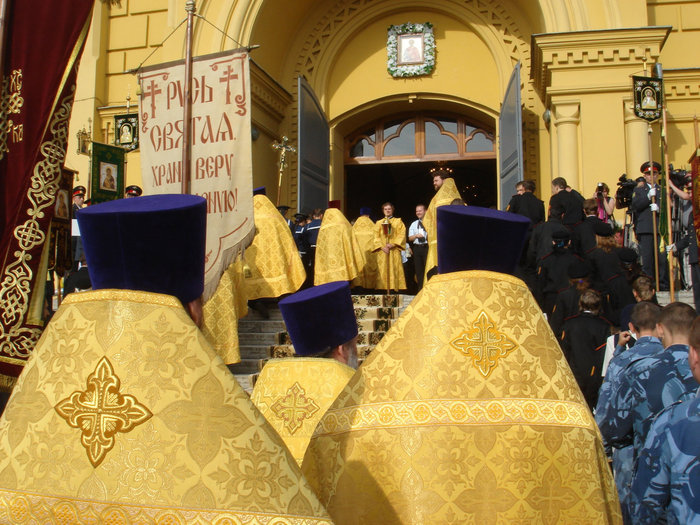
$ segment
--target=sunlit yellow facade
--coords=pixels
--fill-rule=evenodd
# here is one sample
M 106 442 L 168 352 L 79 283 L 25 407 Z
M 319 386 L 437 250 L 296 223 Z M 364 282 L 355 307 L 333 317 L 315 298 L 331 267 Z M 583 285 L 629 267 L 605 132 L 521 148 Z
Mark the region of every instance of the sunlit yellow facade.
M 498 134 L 498 114 L 513 65 L 520 61 L 525 178 L 537 179 L 540 197 L 548 199 L 551 178 L 563 176 L 586 196 L 592 195 L 596 182 L 605 181 L 612 189 L 622 172 L 637 177 L 639 165 L 649 157 L 647 124 L 631 114 L 631 76 L 658 62 L 663 65 L 668 119 L 669 161 L 676 167 L 686 167 L 695 146 L 693 119 L 700 105 L 700 66 L 695 50 L 700 49 L 700 1 L 587 0 L 583 1 L 539 0 L 332 0 L 225 0 L 197 0 L 193 50 L 198 56 L 238 46 L 259 46 L 252 50 L 253 146 L 254 186 L 277 187 L 278 156 L 270 144 L 287 134 L 294 144 L 297 132 L 296 78 L 303 75 L 313 88 L 330 123 L 331 199 L 344 199 L 346 137 L 382 116 L 427 112 L 465 116 Z M 175 29 L 185 17 L 185 0 L 122 0 L 119 7 L 96 2 L 92 28 L 82 61 L 72 124 L 67 165 L 79 171 L 79 183 L 87 180 L 89 157 L 77 154 L 76 132 L 91 125 L 94 141 L 114 142 L 113 115 L 125 113 L 128 96 L 133 110 L 138 103 L 136 76 L 127 70 L 184 57 L 184 25 Z M 433 74 L 410 78 L 393 78 L 387 71 L 387 29 L 390 25 L 425 22 L 433 23 L 437 53 Z M 295 207 L 297 200 L 296 156 L 283 178 L 281 201 Z M 142 183 L 139 152 L 128 153 L 127 184 Z M 653 124 L 652 148 L 659 161 L 659 124 Z

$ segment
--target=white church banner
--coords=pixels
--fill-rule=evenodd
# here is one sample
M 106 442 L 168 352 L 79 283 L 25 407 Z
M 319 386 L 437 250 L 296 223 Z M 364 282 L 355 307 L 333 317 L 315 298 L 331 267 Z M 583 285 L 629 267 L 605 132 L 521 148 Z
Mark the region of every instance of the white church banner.
M 204 300 L 208 299 L 215 290 L 221 275 L 239 251 L 252 240 L 254 233 L 253 221 L 249 58 L 247 51 L 239 49 L 195 58 L 192 66 L 191 173 L 191 193 L 206 198 L 208 205 Z M 182 193 L 183 114 L 184 104 L 184 60 L 142 68 L 139 76 L 140 86 L 139 124 L 142 173 L 144 194 Z

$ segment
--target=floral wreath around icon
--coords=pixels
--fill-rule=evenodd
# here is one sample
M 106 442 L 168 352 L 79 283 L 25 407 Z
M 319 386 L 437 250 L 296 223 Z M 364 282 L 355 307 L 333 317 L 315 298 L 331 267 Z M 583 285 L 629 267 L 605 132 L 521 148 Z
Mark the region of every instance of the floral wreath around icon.
M 409 77 L 427 75 L 433 71 L 435 64 L 435 42 L 433 32 L 433 26 L 429 21 L 421 24 L 408 23 L 400 25 L 393 25 L 388 27 L 387 46 L 387 52 L 388 56 L 387 65 L 388 72 L 395 78 Z M 410 64 L 398 65 L 398 37 L 405 34 L 422 34 L 424 43 L 423 56 L 424 61 L 419 64 Z

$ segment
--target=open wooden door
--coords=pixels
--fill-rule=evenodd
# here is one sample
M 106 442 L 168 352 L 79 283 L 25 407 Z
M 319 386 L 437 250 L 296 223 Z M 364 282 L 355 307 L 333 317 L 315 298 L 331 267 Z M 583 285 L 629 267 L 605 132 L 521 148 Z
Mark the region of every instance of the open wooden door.
M 523 152 L 522 119 L 520 82 L 520 62 L 518 62 L 511 75 L 502 105 L 499 120 L 499 209 L 505 210 L 512 196 L 515 192 L 515 185 L 523 176 Z
M 315 208 L 326 209 L 329 199 L 329 170 L 330 150 L 329 124 L 318 100 L 308 82 L 301 75 L 298 80 L 298 210 L 303 213 L 309 212 Z

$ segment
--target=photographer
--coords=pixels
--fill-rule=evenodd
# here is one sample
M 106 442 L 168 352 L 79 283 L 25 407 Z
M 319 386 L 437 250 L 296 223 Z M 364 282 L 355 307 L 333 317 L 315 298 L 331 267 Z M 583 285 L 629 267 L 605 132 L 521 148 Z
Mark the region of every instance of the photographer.
M 685 207 L 688 211 L 687 215 L 684 213 L 683 225 L 685 229 L 685 234 L 676 242 L 667 246 L 667 251 L 672 251 L 677 254 L 687 248 L 689 257 L 688 261 L 690 265 L 690 273 L 692 285 L 694 305 L 697 312 L 700 305 L 700 273 L 699 258 L 697 240 L 692 209 L 692 186 L 690 178 L 684 173 L 680 174 L 681 170 L 677 172 L 672 172 L 669 183 L 672 190 L 681 200 L 681 208 Z M 683 185 L 685 189 L 679 189 L 676 185 L 677 182 Z M 672 175 L 681 175 L 681 177 L 675 177 Z
M 610 190 L 607 184 L 602 182 L 597 184 L 596 191 L 594 192 L 593 197 L 596 201 L 597 205 L 597 217 L 602 221 L 608 223 L 611 227 L 615 228 L 615 222 L 613 215 L 616 204 L 615 198 L 609 196 Z

